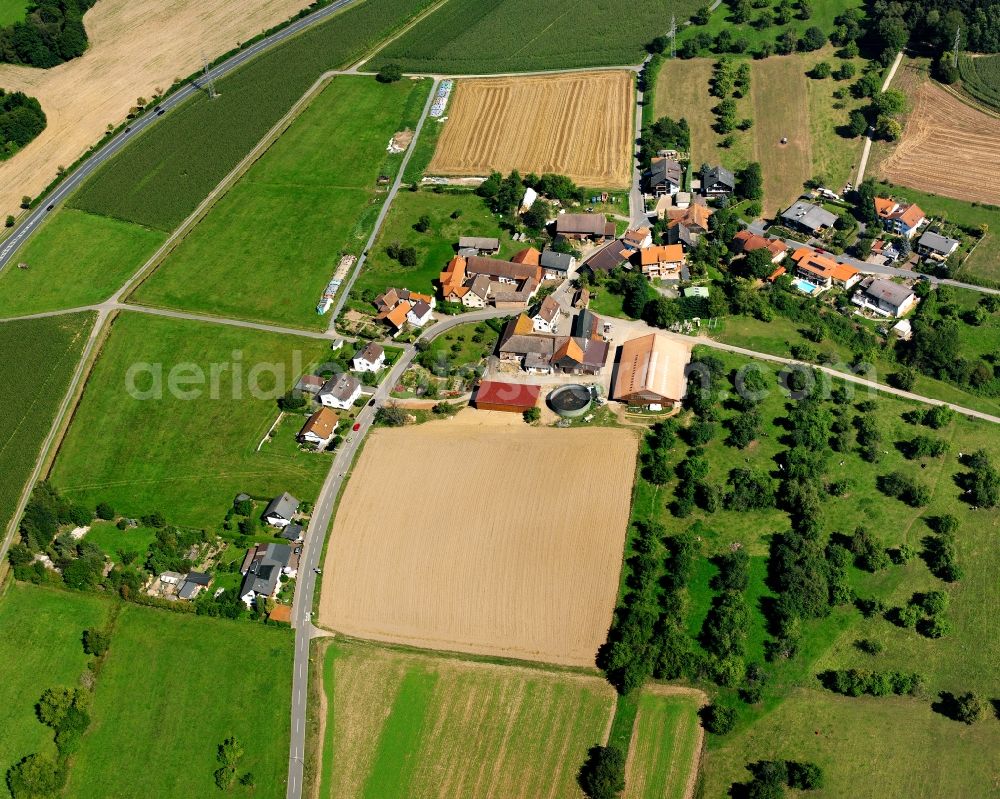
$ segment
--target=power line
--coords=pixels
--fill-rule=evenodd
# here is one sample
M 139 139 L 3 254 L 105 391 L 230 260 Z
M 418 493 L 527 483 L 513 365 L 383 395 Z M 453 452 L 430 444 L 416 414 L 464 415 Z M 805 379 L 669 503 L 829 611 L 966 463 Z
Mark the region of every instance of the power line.
M 961 26 L 957 26 L 953 47 L 953 67 L 957 69 L 958 65 L 958 58 L 960 43 Z
M 671 45 L 671 57 L 672 59 L 676 57 L 676 23 L 675 14 L 672 13 L 671 20 L 671 25 L 669 34 Z
M 211 75 L 209 69 L 209 65 L 204 53 L 202 52 L 203 69 L 204 77 L 203 86 L 207 92 L 210 99 L 214 99 L 218 96 L 214 84 L 214 79 Z

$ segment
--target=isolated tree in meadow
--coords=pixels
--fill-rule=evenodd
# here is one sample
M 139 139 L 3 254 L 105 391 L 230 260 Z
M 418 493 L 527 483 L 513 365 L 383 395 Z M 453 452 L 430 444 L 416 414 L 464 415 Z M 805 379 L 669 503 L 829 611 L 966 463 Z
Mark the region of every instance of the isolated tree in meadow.
M 31 754 L 24 758 L 7 771 L 7 784 L 13 799 L 44 799 L 57 796 L 65 783 L 65 770 L 51 758 L 41 754 Z

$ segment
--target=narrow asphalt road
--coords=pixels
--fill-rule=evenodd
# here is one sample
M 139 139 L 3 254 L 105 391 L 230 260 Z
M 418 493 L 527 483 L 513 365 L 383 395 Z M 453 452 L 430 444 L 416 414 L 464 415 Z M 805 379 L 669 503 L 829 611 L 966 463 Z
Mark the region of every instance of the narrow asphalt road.
M 200 84 L 221 79 L 256 56 L 306 29 L 323 21 L 357 0 L 337 0 L 328 6 L 300 19 L 241 51 L 209 70 L 206 76 L 184 86 L 159 104 L 160 111 L 151 110 L 135 120 L 85 160 L 36 208 L 21 221 L 0 248 L 0 270 L 5 267 L 21 244 L 44 222 L 50 212 L 76 190 L 92 174 L 146 129 L 156 124 L 159 119 L 202 90 Z
M 642 173 L 640 160 L 639 145 L 642 127 L 642 114 L 644 98 L 644 92 L 637 86 L 634 127 L 632 183 L 629 196 L 631 226 L 635 228 L 648 226 L 649 218 L 645 211 L 645 203 L 641 188 Z M 640 75 L 651 59 L 653 55 L 648 55 L 638 69 Z
M 302 793 L 309 697 L 308 686 L 310 641 L 318 632 L 311 622 L 314 593 L 319 561 L 332 521 L 337 499 L 352 463 L 373 423 L 376 409 L 388 400 L 390 391 L 413 360 L 417 351 L 414 345 L 406 345 L 404 352 L 374 393 L 375 406 L 366 404 L 356 419 L 359 429 L 348 434 L 336 455 L 315 503 L 301 557 L 293 603 L 292 620 L 295 632 L 291 719 L 291 735 L 286 799 L 301 799 Z M 489 309 L 445 318 L 428 328 L 419 338 L 423 341 L 429 341 L 459 325 L 508 316 L 512 312 Z

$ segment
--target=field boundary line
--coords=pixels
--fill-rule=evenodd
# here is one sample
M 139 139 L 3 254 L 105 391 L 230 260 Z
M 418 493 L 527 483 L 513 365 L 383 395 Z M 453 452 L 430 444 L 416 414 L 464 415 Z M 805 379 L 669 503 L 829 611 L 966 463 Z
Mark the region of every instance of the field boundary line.
M 0 543 L 0 580 L 4 577 L 8 568 L 7 552 L 13 540 L 35 484 L 43 472 L 47 475 L 61 446 L 70 420 L 75 413 L 87 381 L 110 328 L 109 321 L 116 316 L 99 309 L 86 342 L 81 350 L 80 358 L 48 433 L 41 446 L 33 469 L 23 487 L 13 513 Z
M 369 61 L 390 44 L 402 36 L 415 26 L 446 4 L 449 0 L 440 0 L 434 3 L 402 26 L 399 30 L 375 45 L 357 61 L 344 70 L 353 73 L 357 73 L 363 65 Z
M 305 109 L 319 92 L 335 76 L 342 73 L 338 71 L 328 71 L 323 73 L 241 161 L 229 172 L 147 261 L 111 298 L 115 301 L 128 300 L 143 283 L 154 274 L 166 259 L 229 190 L 248 172 L 250 168 L 280 137 Z
M 994 118 L 1000 119 L 1000 112 L 987 106 L 980 101 L 968 94 L 950 85 L 944 84 L 931 78 L 931 82 L 944 90 L 966 105 L 974 109 Z

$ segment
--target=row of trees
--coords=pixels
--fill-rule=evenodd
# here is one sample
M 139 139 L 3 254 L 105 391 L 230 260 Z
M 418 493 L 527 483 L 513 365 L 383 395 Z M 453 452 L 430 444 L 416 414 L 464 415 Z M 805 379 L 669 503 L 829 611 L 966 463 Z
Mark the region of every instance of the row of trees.
M 766 760 L 748 764 L 747 768 L 753 776 L 751 782 L 740 785 L 741 791 L 734 790 L 730 795 L 746 797 L 746 799 L 781 799 L 785 794 L 786 787 L 802 791 L 818 789 L 823 787 L 823 773 L 821 768 L 813 763 L 788 760 Z

